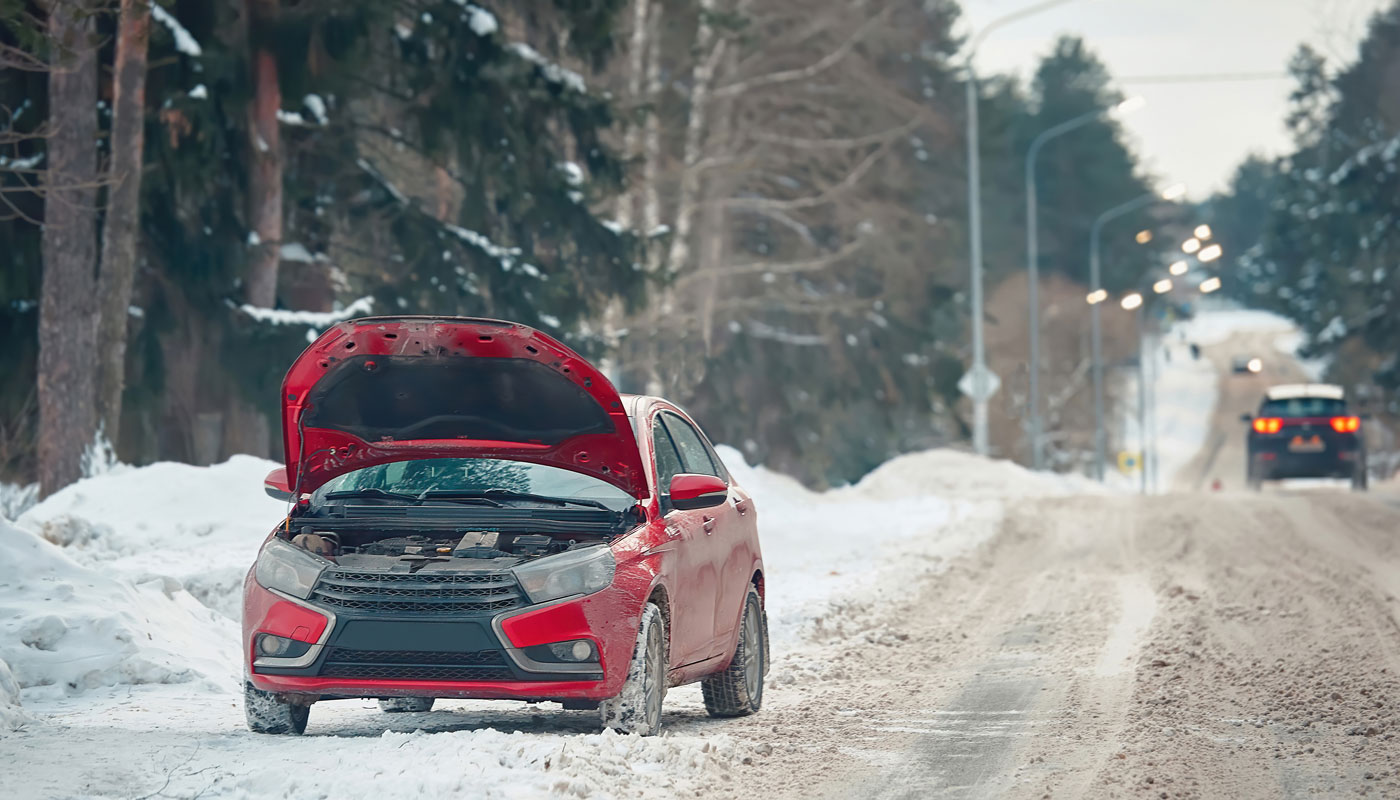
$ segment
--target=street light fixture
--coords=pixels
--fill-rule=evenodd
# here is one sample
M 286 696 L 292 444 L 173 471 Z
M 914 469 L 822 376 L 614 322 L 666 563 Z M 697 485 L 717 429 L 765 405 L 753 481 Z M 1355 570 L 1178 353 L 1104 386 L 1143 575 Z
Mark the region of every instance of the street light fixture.
M 1144 298 L 1141 293 L 1134 292 L 1121 299 L 1121 307 L 1125 310 L 1133 310 L 1143 305 Z
M 1159 294 L 1163 294 L 1171 291 L 1173 284 L 1169 278 L 1164 278 L 1154 283 L 1152 288 L 1154 293 Z
M 1201 250 L 1202 246 L 1201 241 L 1195 238 L 1190 238 L 1181 244 L 1181 249 L 1184 253 L 1193 254 Z
M 974 60 L 978 47 L 991 32 L 1003 26 L 1074 0 L 1044 0 L 1044 1 L 1000 17 L 987 24 L 970 42 L 964 66 L 967 74 L 965 93 L 967 108 L 966 134 L 968 153 L 968 188 L 972 340 L 973 350 L 973 439 L 976 452 L 984 456 L 988 454 L 988 395 L 986 359 L 983 326 L 984 309 L 983 296 L 982 230 L 980 196 L 980 141 L 978 111 L 978 88 Z
M 1205 224 L 1200 224 L 1194 230 L 1194 236 L 1201 241 L 1210 240 L 1213 234 L 1209 225 Z
M 1182 183 L 1175 183 L 1157 193 L 1148 193 L 1109 209 L 1101 214 L 1092 224 L 1090 242 L 1090 291 L 1095 292 L 1101 289 L 1100 240 L 1103 226 L 1113 220 L 1158 202 L 1177 200 L 1186 194 L 1186 186 Z M 1091 309 L 1091 336 L 1095 433 L 1095 477 L 1102 482 L 1104 478 L 1106 450 L 1104 414 L 1102 347 L 1100 304 L 1092 304 Z M 1136 305 L 1141 305 L 1140 294 Z
M 1083 127 L 1107 115 L 1119 118 L 1146 105 L 1146 100 L 1139 95 L 1120 102 L 1110 109 L 1095 109 L 1051 127 L 1037 135 L 1029 147 L 1025 165 L 1027 217 L 1027 262 L 1028 284 L 1029 377 L 1027 406 L 1033 470 L 1043 469 L 1042 424 L 1040 412 L 1040 326 L 1038 244 L 1038 195 L 1036 181 L 1036 163 L 1042 147 L 1051 140 Z M 1152 233 L 1146 230 L 1149 242 Z M 1144 242 L 1140 232 L 1138 242 Z
M 1218 244 L 1212 244 L 1200 250 L 1197 257 L 1201 262 L 1208 263 L 1217 260 L 1223 255 L 1223 248 Z
M 1108 299 L 1108 292 L 1104 289 L 1099 289 L 1089 293 L 1086 299 L 1089 305 L 1095 305 L 1104 302 Z
M 1207 294 L 1215 292 L 1221 288 L 1221 279 L 1218 277 L 1210 277 L 1200 283 L 1199 289 L 1202 293 Z
M 1154 238 L 1152 231 L 1149 229 L 1145 229 L 1138 232 L 1135 236 L 1135 241 L 1139 244 L 1149 244 Z
M 1168 269 L 1169 273 L 1174 276 L 1181 276 L 1186 274 L 1189 270 L 1189 266 L 1188 262 L 1184 260 L 1180 260 L 1171 264 Z

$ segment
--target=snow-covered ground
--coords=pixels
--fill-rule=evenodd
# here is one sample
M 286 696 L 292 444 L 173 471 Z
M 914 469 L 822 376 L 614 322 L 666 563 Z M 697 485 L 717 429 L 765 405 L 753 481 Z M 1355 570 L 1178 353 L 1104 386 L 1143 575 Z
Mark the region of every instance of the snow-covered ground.
M 599 732 L 594 713 L 564 711 L 552 704 L 448 702 L 429 714 L 382 715 L 371 701 L 338 701 L 315 706 L 306 738 L 256 736 L 245 730 L 238 691 L 237 584 L 264 536 L 286 509 L 262 495 L 261 481 L 272 462 L 243 457 L 207 469 L 174 464 L 124 469 L 82 481 L 29 510 L 14 524 L 0 521 L 0 681 L 0 759 L 5 797 L 404 797 L 638 797 L 704 793 L 726 786 L 732 771 L 767 746 L 721 720 L 707 719 L 695 686 L 669 693 L 664 735 L 649 740 Z M 766 564 L 774 659 L 766 704 L 796 703 L 792 686 L 834 675 L 825 647 L 857 634 L 871 641 L 882 605 L 991 536 L 1007 503 L 1021 497 L 1077 494 L 1097 490 L 1082 479 L 1032 474 L 1013 465 L 949 451 L 919 452 L 890 461 L 854 486 L 814 494 L 783 475 L 745 465 L 738 451 L 724 448 L 725 460 L 756 499 Z

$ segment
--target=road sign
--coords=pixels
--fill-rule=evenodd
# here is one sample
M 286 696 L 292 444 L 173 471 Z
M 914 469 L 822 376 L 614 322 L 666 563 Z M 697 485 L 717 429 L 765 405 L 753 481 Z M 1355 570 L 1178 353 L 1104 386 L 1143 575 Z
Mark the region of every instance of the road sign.
M 971 369 L 963 375 L 958 384 L 959 390 L 967 396 L 975 400 L 982 399 L 988 399 L 998 391 L 1001 382 L 998 376 L 984 365 L 981 369 L 982 379 L 981 383 L 982 393 L 980 398 L 978 394 L 977 368 Z
M 1117 458 L 1119 470 L 1125 474 L 1131 474 L 1137 472 L 1141 467 L 1141 459 L 1139 453 L 1123 451 L 1119 453 Z

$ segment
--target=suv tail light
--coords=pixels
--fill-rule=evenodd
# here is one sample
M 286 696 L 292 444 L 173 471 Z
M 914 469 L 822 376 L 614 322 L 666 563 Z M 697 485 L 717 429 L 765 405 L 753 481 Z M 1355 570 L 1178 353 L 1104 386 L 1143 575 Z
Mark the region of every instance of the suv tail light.
M 1278 433 L 1282 426 L 1282 420 L 1279 418 L 1272 418 L 1262 417 L 1256 418 L 1253 422 L 1253 429 L 1257 432 L 1263 434 L 1271 434 Z
M 1344 417 L 1334 417 L 1330 419 L 1331 426 L 1337 433 L 1354 433 L 1359 430 L 1360 422 L 1359 417 L 1353 416 L 1348 416 Z

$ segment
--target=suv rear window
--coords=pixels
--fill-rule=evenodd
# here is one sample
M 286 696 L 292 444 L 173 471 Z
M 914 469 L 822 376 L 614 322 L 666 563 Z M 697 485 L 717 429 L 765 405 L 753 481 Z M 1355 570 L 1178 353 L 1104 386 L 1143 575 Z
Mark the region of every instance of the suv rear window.
M 1330 417 L 1346 414 L 1346 401 L 1328 398 L 1303 397 L 1277 400 L 1265 400 L 1260 409 L 1259 416 L 1264 417 L 1296 418 L 1301 417 Z

